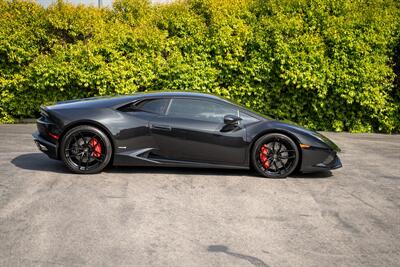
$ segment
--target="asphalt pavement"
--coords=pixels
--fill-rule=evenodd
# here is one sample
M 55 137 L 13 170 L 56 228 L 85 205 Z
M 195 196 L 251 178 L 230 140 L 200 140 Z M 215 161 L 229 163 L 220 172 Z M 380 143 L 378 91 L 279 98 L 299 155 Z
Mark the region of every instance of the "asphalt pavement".
M 35 124 L 19 125 L 0 125 L 0 266 L 257 266 L 400 266 L 400 135 L 324 133 L 342 148 L 341 159 L 344 167 L 329 173 L 295 175 L 286 179 L 264 179 L 250 171 L 172 168 L 113 168 L 96 175 L 78 175 L 70 173 L 62 162 L 52 160 L 37 150 L 31 137 Z

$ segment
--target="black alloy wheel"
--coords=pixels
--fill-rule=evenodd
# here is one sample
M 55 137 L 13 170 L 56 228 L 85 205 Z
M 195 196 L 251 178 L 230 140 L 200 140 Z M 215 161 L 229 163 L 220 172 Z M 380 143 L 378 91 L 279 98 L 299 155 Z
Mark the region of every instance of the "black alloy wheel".
M 257 140 L 253 148 L 252 155 L 252 164 L 260 175 L 270 178 L 284 178 L 291 174 L 297 167 L 299 160 L 299 150 L 296 144 L 292 139 L 285 135 L 276 133 L 272 133 L 263 136 Z
M 96 128 L 91 126 L 81 125 L 83 126 L 78 126 L 68 131 L 62 140 L 61 145 L 61 158 L 69 169 L 76 173 L 85 174 L 91 174 L 100 172 L 107 166 L 111 159 L 112 151 L 112 147 L 109 139 L 103 132 Z

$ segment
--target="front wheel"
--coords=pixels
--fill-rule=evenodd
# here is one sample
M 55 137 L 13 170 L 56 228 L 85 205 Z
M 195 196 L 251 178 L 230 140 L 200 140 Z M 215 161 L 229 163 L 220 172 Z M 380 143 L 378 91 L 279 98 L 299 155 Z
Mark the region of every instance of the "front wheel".
M 299 161 L 299 150 L 296 144 L 292 139 L 285 135 L 276 133 L 271 133 L 263 136 L 257 140 L 253 147 L 252 154 L 252 162 L 257 172 L 263 176 L 270 178 L 284 178 L 291 174 L 296 168 Z
M 100 172 L 107 166 L 111 159 L 112 151 L 112 146 L 108 137 L 100 130 L 92 126 L 82 125 L 83 126 L 78 126 L 69 130 L 63 138 L 60 145 L 61 158 L 67 167 L 73 172 L 83 174 L 91 174 Z

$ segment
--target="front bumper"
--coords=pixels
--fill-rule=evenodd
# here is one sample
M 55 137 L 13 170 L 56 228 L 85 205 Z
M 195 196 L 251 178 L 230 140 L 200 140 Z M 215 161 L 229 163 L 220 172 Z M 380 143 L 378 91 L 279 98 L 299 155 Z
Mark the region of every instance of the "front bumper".
M 50 142 L 45 139 L 37 132 L 36 132 L 32 134 L 34 141 L 39 150 L 46 154 L 47 155 L 51 158 L 56 159 L 58 159 L 58 157 L 57 153 L 58 149 L 57 145 Z
M 328 149 L 316 148 L 312 148 L 310 149 L 302 149 L 302 162 L 301 166 L 300 171 L 305 173 L 322 171 L 331 170 L 337 169 L 342 167 L 342 163 L 338 156 L 336 151 Z
M 322 163 L 320 163 L 315 165 L 316 167 L 323 168 L 331 170 L 341 168 L 342 166 L 342 164 L 338 156 L 336 154 L 333 159 L 334 160 L 328 161 L 326 164 L 325 161 Z

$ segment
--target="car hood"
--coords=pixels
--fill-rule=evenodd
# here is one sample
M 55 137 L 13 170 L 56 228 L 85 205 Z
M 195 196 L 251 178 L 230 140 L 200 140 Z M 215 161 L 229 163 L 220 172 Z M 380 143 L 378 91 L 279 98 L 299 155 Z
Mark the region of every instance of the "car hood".
M 275 127 L 287 129 L 303 135 L 306 136 L 311 136 L 319 141 L 323 143 L 330 148 L 338 152 L 340 152 L 341 151 L 339 147 L 331 140 L 327 137 L 320 133 L 316 131 L 310 130 L 295 123 L 287 120 L 283 120 L 285 121 L 275 121 Z

